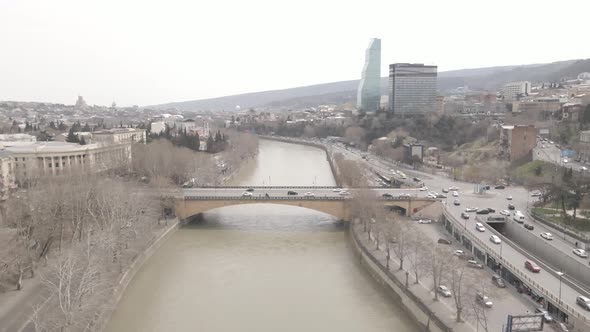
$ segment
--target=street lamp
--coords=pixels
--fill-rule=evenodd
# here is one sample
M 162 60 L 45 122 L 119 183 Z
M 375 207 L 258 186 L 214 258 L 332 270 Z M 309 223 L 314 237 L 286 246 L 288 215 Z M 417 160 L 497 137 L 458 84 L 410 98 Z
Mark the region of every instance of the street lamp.
M 559 277 L 559 297 L 558 302 L 561 303 L 561 292 L 562 278 L 564 274 L 563 272 L 556 272 L 556 273 Z

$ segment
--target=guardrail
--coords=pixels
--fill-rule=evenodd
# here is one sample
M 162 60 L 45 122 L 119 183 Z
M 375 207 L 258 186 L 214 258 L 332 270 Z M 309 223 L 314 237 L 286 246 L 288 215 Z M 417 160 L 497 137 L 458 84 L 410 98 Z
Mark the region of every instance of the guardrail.
M 200 187 L 188 188 L 183 188 L 187 190 L 194 189 L 250 189 L 248 188 L 257 189 L 343 189 L 342 187 L 336 186 L 198 186 Z M 392 189 L 391 188 L 376 186 L 369 186 L 365 187 L 346 188 L 350 190 L 361 189 Z M 399 190 L 401 190 L 397 188 L 392 188 Z
M 334 196 L 272 196 L 268 196 L 261 195 L 263 196 L 185 196 L 184 199 L 187 200 L 262 200 L 260 201 L 276 200 L 323 200 L 340 201 L 352 199 L 350 197 Z
M 588 325 L 590 322 L 586 317 L 577 310 L 565 303 L 548 290 L 539 284 L 511 263 L 507 261 L 494 250 L 492 250 L 490 246 L 468 232 L 464 224 L 460 222 L 451 214 L 447 210 L 446 205 L 443 208 L 443 214 L 447 220 L 451 221 L 455 227 L 464 229 L 465 233 L 472 242 L 477 244 L 479 247 L 484 249 L 489 255 L 493 256 L 496 261 L 501 262 L 503 267 L 507 267 L 511 272 L 522 280 L 524 280 L 538 292 L 544 295 L 544 297 L 551 300 L 571 316 L 576 318 Z M 507 240 L 508 244 L 516 250 L 527 256 L 532 256 L 525 252 L 522 248 L 515 246 L 513 242 Z M 546 267 L 546 265 L 536 258 L 533 258 L 541 265 Z M 553 272 L 550 268 L 546 270 Z M 566 279 L 563 277 L 562 281 Z

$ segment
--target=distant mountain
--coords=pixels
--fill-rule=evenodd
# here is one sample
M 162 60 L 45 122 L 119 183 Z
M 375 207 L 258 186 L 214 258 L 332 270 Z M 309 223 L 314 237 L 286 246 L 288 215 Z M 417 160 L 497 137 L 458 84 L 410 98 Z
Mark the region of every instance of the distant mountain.
M 360 80 L 351 80 L 286 89 L 257 92 L 207 99 L 170 103 L 152 106 L 150 108 L 166 109 L 173 108 L 183 111 L 216 110 L 234 110 L 238 104 L 243 110 L 251 107 L 292 108 L 308 107 L 320 104 L 338 104 L 356 101 L 356 90 Z M 481 90 L 496 91 L 503 85 L 509 82 L 527 80 L 533 82 L 556 82 L 562 79 L 575 78 L 580 72 L 590 72 L 590 59 L 561 61 L 545 64 L 536 64 L 465 69 L 442 72 L 438 74 L 438 84 L 439 92 L 443 94 L 454 88 L 461 86 L 467 86 L 472 90 Z M 384 77 L 381 81 L 382 94 L 387 94 L 388 78 Z

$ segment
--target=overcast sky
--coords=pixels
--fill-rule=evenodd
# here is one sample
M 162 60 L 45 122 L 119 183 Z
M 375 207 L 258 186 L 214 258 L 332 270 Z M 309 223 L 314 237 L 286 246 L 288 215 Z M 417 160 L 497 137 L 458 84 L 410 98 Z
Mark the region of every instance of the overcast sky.
M 547 62 L 590 57 L 588 26 L 589 1 L 469 0 L 354 1 L 294 0 L 185 0 L 110 0 L 0 0 L 0 100 L 41 101 L 73 104 L 80 93 L 89 104 L 108 105 L 114 100 L 120 105 L 147 105 L 322 83 L 359 78 L 369 38 L 382 38 L 382 76 L 387 76 L 388 64 L 396 62 L 420 62 L 439 65 L 439 71 L 476 67 Z

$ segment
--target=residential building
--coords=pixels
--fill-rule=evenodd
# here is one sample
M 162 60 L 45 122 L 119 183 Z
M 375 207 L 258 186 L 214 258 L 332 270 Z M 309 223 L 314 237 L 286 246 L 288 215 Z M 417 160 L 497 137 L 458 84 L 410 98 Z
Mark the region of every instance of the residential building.
M 145 129 L 131 128 L 114 128 L 112 129 L 104 130 L 92 132 L 92 136 L 93 142 L 114 143 L 146 143 L 146 136 Z
M 568 102 L 570 103 L 565 103 L 562 108 L 562 110 L 561 117 L 563 121 L 572 122 L 579 122 L 579 120 L 582 116 L 582 111 L 583 113 L 584 108 L 581 103 L 577 102 Z
M 4 200 L 8 198 L 9 192 L 17 188 L 15 177 L 12 157 L 10 152 L 4 150 L 0 150 L 0 200 Z
M 522 96 L 528 96 L 531 92 L 531 83 L 527 81 L 522 81 L 520 82 L 515 82 L 504 85 L 501 92 L 503 96 L 505 101 L 509 101 L 518 100 Z
M 395 115 L 408 115 L 417 114 L 434 113 L 438 111 L 437 102 L 437 66 L 433 66 L 421 64 L 400 63 L 390 64 L 389 79 L 389 109 Z
M 357 109 L 366 111 L 367 112 L 375 112 L 379 109 L 381 97 L 380 86 L 381 47 L 381 40 L 373 37 L 370 42 L 365 54 L 365 61 L 357 93 Z
M 501 139 L 501 144 L 502 152 L 508 157 L 510 161 L 516 161 L 528 157 L 536 144 L 537 130 L 535 126 L 531 125 L 506 125 L 502 127 L 500 139 Z
M 588 131 L 581 131 L 580 134 L 579 143 L 577 148 L 577 152 L 580 158 L 585 161 L 590 161 L 590 130 L 586 130 Z
M 150 125 L 150 132 L 153 134 L 159 134 L 165 131 L 166 126 L 164 122 L 163 121 L 160 121 L 156 122 L 152 122 Z

